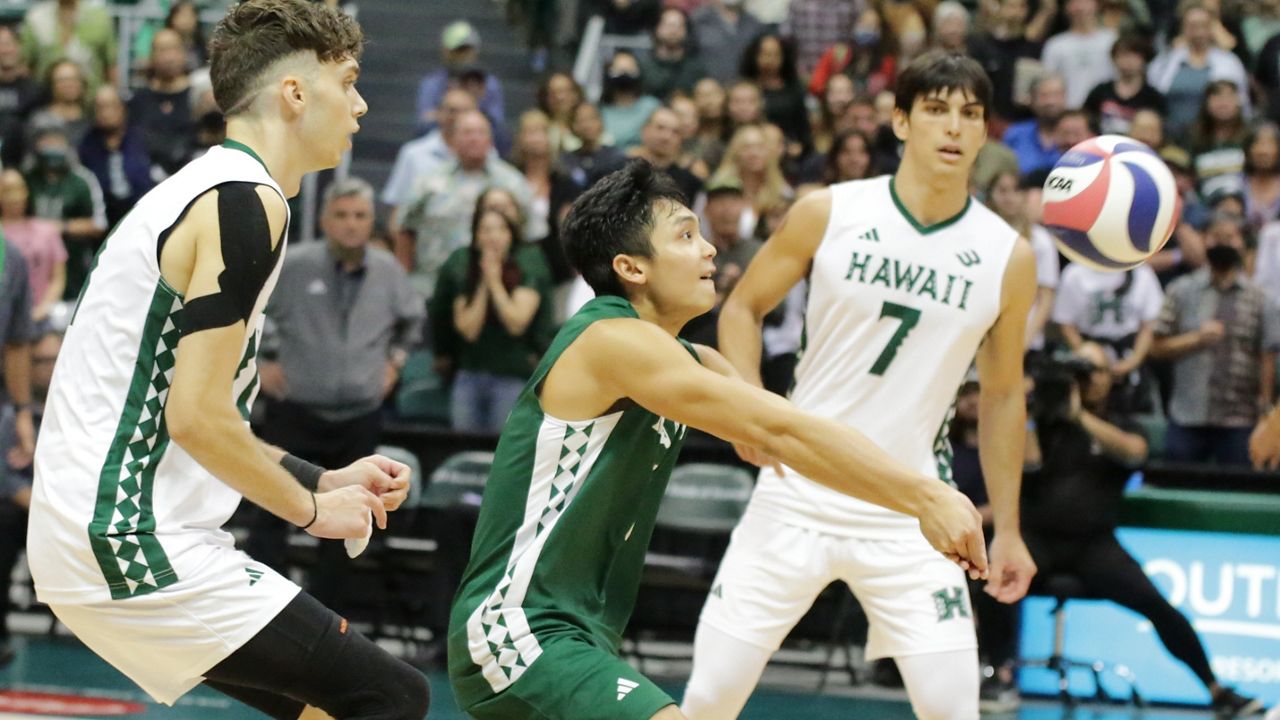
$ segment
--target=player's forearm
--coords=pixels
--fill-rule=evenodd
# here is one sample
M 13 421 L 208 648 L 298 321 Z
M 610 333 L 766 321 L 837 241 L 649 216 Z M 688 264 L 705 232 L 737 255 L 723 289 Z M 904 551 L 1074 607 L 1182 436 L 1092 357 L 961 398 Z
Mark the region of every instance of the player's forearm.
M 1080 414 L 1080 426 L 1101 445 L 1104 452 L 1124 463 L 1135 466 L 1145 462 L 1149 450 L 1146 441 L 1140 436 L 1123 430 L 1086 411 Z
M 306 525 L 313 518 L 314 506 L 310 493 L 279 464 L 279 458 L 272 462 L 270 458 L 274 450 L 254 437 L 233 406 L 228 403 L 225 407 L 205 407 L 175 414 L 171 409 L 165 413 L 170 437 L 202 467 L 253 503 L 298 526 Z
M 996 534 L 1020 534 L 1019 509 L 1021 480 L 1024 458 L 1026 423 L 1025 398 L 1018 383 L 1016 388 L 996 392 L 983 388 L 979 402 L 979 415 L 978 434 L 980 460 L 993 511 Z
M 738 372 L 745 381 L 759 387 L 763 387 L 760 366 L 763 349 L 762 318 L 757 317 L 745 304 L 737 301 L 731 295 L 721 309 L 718 321 L 718 348 L 720 352 Z
M 807 415 L 791 409 L 783 417 L 780 426 L 768 441 L 759 444 L 765 451 L 808 478 L 839 492 L 915 517 L 922 517 L 949 489 L 944 483 L 912 470 L 880 448 L 858 431 L 837 422 Z
M 66 220 L 64 226 L 66 234 L 82 239 L 95 239 L 101 237 L 105 232 L 105 228 L 101 226 L 92 218 L 76 218 Z

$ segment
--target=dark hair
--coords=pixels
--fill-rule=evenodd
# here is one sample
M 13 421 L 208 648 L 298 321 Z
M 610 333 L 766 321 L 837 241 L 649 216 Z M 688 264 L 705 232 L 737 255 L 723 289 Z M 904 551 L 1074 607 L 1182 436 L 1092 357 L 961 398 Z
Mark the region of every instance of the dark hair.
M 517 247 L 521 241 L 521 231 L 511 219 L 497 210 L 478 210 L 473 215 L 471 225 L 471 242 L 468 252 L 468 269 L 465 290 L 468 296 L 474 293 L 480 282 L 480 264 L 481 252 L 477 244 L 479 227 L 485 216 L 492 214 L 500 218 L 510 233 L 511 243 L 506 257 L 503 262 L 502 278 L 504 286 L 509 292 L 519 286 L 523 278 L 515 259 Z
M 1117 38 L 1111 47 L 1110 55 L 1113 59 L 1122 52 L 1127 52 L 1141 55 L 1146 63 L 1150 63 L 1155 55 L 1154 48 L 1150 39 L 1144 34 L 1134 31 L 1126 31 Z
M 1096 129 L 1092 114 L 1086 110 L 1077 108 L 1064 110 L 1055 121 L 1054 125 L 1055 129 L 1063 120 L 1071 118 L 1083 118 L 1091 134 L 1096 134 Z
M 485 203 L 489 196 L 495 193 L 501 193 L 507 195 L 512 201 L 515 206 L 518 218 L 513 220 L 519 229 L 525 221 L 525 210 L 521 206 L 519 200 L 515 194 L 506 188 L 498 185 L 491 185 L 486 187 L 477 195 L 473 211 L 473 221 L 485 210 Z M 523 230 L 517 230 L 516 237 L 518 241 L 523 235 Z M 473 233 L 478 224 L 473 222 Z
M 297 52 L 313 52 L 320 62 L 325 63 L 360 57 L 363 47 L 363 34 L 358 24 L 349 16 L 325 5 L 304 0 L 247 0 L 232 8 L 215 29 L 210 43 L 211 81 L 216 102 L 227 116 L 246 110 L 264 74 L 277 61 Z
M 51 104 L 54 99 L 53 84 L 53 78 L 58 69 L 64 66 L 74 67 L 79 76 L 81 92 L 81 105 L 88 107 L 91 102 L 88 92 L 89 81 L 85 68 L 75 61 L 69 58 L 64 57 L 53 62 L 47 69 L 43 77 L 44 85 L 44 101 Z
M 598 295 L 615 295 L 625 297 L 625 291 L 611 264 L 618 254 L 651 257 L 653 252 L 650 236 L 655 226 L 654 205 L 660 201 L 684 204 L 685 200 L 678 186 L 667 174 L 656 170 L 646 160 L 632 159 L 622 168 L 602 178 L 575 201 L 561 228 L 561 240 L 571 264 Z
M 824 174 L 824 182 L 829 183 L 840 182 L 838 159 L 846 143 L 852 140 L 861 140 L 865 151 L 869 158 L 869 162 L 865 178 L 877 176 L 877 165 L 872 140 L 864 133 L 854 130 L 849 130 L 837 135 L 827 153 Z
M 1270 168 L 1259 168 L 1253 164 L 1250 155 L 1251 148 L 1261 136 L 1268 133 L 1280 144 L 1280 126 L 1270 121 L 1261 121 L 1254 124 L 1250 129 L 1243 144 L 1245 155 L 1244 171 L 1247 176 L 1260 171 L 1274 173 L 1280 170 L 1280 157 L 1276 158 L 1278 163 Z
M 1238 100 L 1236 119 L 1227 122 L 1231 126 L 1232 138 L 1238 142 L 1242 142 L 1247 131 L 1247 127 L 1243 115 L 1243 102 L 1239 100 L 1242 90 L 1231 80 L 1219 79 L 1209 82 L 1204 91 L 1197 116 L 1190 133 L 1190 149 L 1193 154 L 1211 150 L 1215 143 L 1215 131 L 1218 121 L 1212 117 L 1209 111 L 1210 97 L 1228 89 L 1236 93 Z
M 765 40 L 772 39 L 778 41 L 782 54 L 782 61 L 778 72 L 785 84 L 790 85 L 799 84 L 796 60 L 796 50 L 790 40 L 776 33 L 764 32 L 755 36 L 749 45 L 744 51 L 740 60 L 739 76 L 758 83 L 760 70 L 758 64 L 758 54 Z
M 610 69 L 616 60 L 622 56 L 627 56 L 632 58 L 636 65 L 637 71 L 643 81 L 643 71 L 640 65 L 638 54 L 627 49 L 619 49 L 613 53 L 604 65 L 603 72 L 604 82 L 599 101 L 599 106 L 614 104 L 616 94 L 616 86 L 610 79 Z M 639 95 L 644 96 L 644 90 L 638 86 L 635 91 Z
M 570 81 L 578 97 L 578 101 L 570 112 L 576 110 L 576 105 L 584 101 L 585 97 L 582 87 L 570 73 L 564 72 L 554 72 L 549 75 L 539 86 L 536 92 L 536 106 L 554 120 L 556 119 L 550 107 L 550 82 L 557 77 L 565 77 Z
M 993 91 L 990 79 L 978 62 L 964 55 L 939 51 L 930 51 L 916 58 L 903 70 L 897 81 L 895 108 L 909 114 L 916 100 L 928 97 L 939 91 L 948 94 L 958 89 L 971 96 L 983 107 L 984 117 L 989 117 Z
M 199 7 L 191 0 L 180 0 L 171 6 L 166 16 L 164 23 L 164 28 L 173 29 L 173 25 L 174 19 L 179 11 L 185 7 L 190 7 L 196 15 L 196 22 L 193 33 L 192 40 L 195 50 L 202 55 L 205 53 L 206 41 L 199 15 Z

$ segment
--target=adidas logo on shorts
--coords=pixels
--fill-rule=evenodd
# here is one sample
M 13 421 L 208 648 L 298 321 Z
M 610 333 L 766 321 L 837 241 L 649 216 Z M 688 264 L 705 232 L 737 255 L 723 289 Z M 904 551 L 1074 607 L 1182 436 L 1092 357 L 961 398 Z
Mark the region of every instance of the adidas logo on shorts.
M 624 678 L 618 678 L 617 693 L 617 701 L 621 701 L 626 698 L 628 694 L 638 686 L 637 682 Z

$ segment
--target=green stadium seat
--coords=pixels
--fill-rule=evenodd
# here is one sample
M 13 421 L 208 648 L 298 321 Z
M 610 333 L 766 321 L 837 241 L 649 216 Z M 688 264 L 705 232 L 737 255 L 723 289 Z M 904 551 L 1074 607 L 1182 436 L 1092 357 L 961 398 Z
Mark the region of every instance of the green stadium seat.
M 403 369 L 395 402 L 397 414 L 405 420 L 423 422 L 444 427 L 448 427 L 450 420 L 450 391 L 443 379 L 433 370 L 434 356 L 429 350 L 419 350 L 410 354 Z

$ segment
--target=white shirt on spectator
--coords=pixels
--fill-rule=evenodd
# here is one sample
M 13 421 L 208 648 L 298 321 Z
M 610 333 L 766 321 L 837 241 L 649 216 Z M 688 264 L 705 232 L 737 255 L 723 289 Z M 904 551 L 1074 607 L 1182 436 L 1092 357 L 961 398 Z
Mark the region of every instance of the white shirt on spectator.
M 1273 221 L 1266 224 L 1259 233 L 1257 252 L 1255 259 L 1252 279 L 1269 297 L 1280 303 L 1280 221 Z
M 1085 337 L 1116 341 L 1137 333 L 1143 323 L 1153 322 L 1159 317 L 1163 303 L 1163 292 L 1154 271 L 1148 266 L 1142 265 L 1132 271 L 1132 283 L 1121 299 L 1116 297 L 1116 291 L 1121 287 L 1129 273 L 1103 272 L 1073 262 L 1062 271 L 1052 317 L 1053 322 L 1074 327 Z
M 1068 108 L 1075 109 L 1082 107 L 1090 91 L 1098 85 L 1114 78 L 1114 68 L 1109 54 L 1117 36 L 1114 30 L 1100 26 L 1088 35 L 1067 30 L 1048 39 L 1042 53 L 1042 62 L 1048 72 L 1059 75 L 1064 79 L 1066 87 L 1066 100 Z
M 1053 290 L 1058 288 L 1060 273 L 1058 252 L 1050 233 L 1041 225 L 1032 225 L 1029 240 L 1036 260 L 1036 275 L 1038 288 L 1047 288 Z M 1044 334 L 1043 329 L 1029 342 L 1027 350 L 1039 350 L 1044 348 Z M 1028 327 L 1030 327 L 1036 308 L 1034 304 L 1028 315 Z

